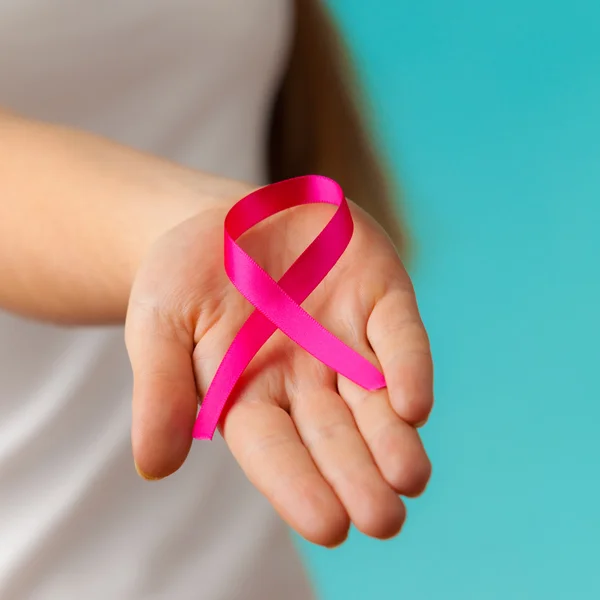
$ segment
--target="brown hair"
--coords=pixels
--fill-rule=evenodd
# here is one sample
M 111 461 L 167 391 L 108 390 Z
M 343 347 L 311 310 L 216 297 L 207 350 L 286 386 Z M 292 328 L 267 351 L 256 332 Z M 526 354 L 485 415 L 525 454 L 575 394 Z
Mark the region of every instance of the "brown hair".
M 273 111 L 270 134 L 269 158 L 270 178 L 275 181 L 309 173 L 326 175 L 338 181 L 348 197 L 364 209 L 382 225 L 401 254 L 406 250 L 406 237 L 402 229 L 397 205 L 394 201 L 396 191 L 363 120 L 364 99 L 360 97 L 346 48 L 330 16 L 320 0 L 296 0 L 295 31 L 287 70 L 282 81 Z

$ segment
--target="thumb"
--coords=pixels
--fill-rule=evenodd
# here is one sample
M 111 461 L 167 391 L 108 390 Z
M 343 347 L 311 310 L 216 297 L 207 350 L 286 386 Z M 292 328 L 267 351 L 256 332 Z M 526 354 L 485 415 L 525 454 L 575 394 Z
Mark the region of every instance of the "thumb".
M 126 322 L 125 339 L 132 367 L 134 380 L 132 418 L 132 447 L 136 469 L 141 476 L 148 480 L 160 479 L 173 473 L 184 463 L 192 442 L 192 432 L 197 410 L 197 396 L 192 362 L 193 334 L 173 325 L 158 306 L 144 306 L 130 301 Z

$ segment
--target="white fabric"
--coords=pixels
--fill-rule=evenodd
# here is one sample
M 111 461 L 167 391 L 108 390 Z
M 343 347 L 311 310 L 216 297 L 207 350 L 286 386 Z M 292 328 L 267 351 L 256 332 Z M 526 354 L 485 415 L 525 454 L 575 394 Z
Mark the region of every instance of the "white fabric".
M 238 600 L 305 600 L 312 595 L 287 531 L 268 504 L 246 480 L 222 442 L 196 444 L 181 472 L 159 483 L 143 483 L 134 472 L 129 441 L 131 381 L 122 328 L 59 328 L 0 313 L 0 599 L 5 600 Z M 284 62 L 293 14 L 288 0 L 0 0 L 0 105 L 32 117 L 77 126 L 210 172 L 259 183 L 264 180 L 266 123 L 273 92 Z

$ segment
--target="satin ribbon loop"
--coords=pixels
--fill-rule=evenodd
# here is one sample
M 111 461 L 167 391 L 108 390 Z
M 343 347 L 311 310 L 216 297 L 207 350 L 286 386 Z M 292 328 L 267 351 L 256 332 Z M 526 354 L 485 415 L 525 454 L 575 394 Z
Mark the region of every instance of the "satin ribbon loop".
M 321 176 L 311 175 L 284 181 L 261 188 L 242 199 L 227 214 L 224 226 L 224 253 L 225 271 L 235 287 L 256 309 L 241 327 L 227 351 L 203 400 L 194 429 L 193 436 L 198 439 L 212 439 L 222 413 L 235 385 L 252 359 L 275 331 L 279 329 L 295 342 L 323 363 L 367 390 L 375 390 L 386 386 L 383 375 L 367 360 L 328 331 L 300 306 L 338 261 L 350 242 L 353 232 L 353 223 L 348 204 L 340 186 L 332 180 Z M 339 207 L 324 228 L 277 282 L 248 255 L 236 242 L 241 235 L 266 218 L 295 206 L 326 202 Z

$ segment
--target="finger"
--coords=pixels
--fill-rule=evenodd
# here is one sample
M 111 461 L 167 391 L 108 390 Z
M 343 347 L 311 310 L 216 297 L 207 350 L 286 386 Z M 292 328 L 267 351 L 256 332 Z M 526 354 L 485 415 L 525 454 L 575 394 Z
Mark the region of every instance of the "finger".
M 137 307 L 130 307 L 126 325 L 126 342 L 132 367 L 134 380 L 132 418 L 132 445 L 135 464 L 140 475 L 147 479 L 159 479 L 171 474 L 181 466 L 188 454 L 192 440 L 192 430 L 197 410 L 197 398 L 191 357 L 192 341 L 164 320 L 158 311 Z
M 417 309 L 416 301 L 412 289 L 398 288 L 387 293 L 374 307 L 367 324 L 367 334 L 368 340 L 376 355 L 384 374 L 391 404 L 397 414 L 405 421 L 417 426 L 422 425 L 427 419 L 433 405 L 433 367 L 428 338 Z
M 345 507 L 352 521 L 358 529 L 367 535 L 378 538 L 388 538 L 398 533 L 405 519 L 405 508 L 401 500 L 382 477 L 357 429 L 351 414 L 344 402 L 333 389 L 321 388 L 302 394 L 291 401 L 291 413 L 301 438 L 308 449 L 321 473 L 330 484 Z
M 348 536 L 349 520 L 346 511 L 329 485 L 322 476 L 299 437 L 291 418 L 283 409 L 273 403 L 257 401 L 237 401 L 230 409 L 223 423 L 223 434 L 234 456 L 252 483 L 264 494 L 286 522 L 302 536 L 313 543 L 330 547 L 340 544 Z
M 397 493 L 410 497 L 415 497 L 424 491 L 431 474 L 431 465 L 416 429 L 399 418 L 390 405 L 388 394 L 385 389 L 374 392 L 366 391 L 345 378 L 339 376 L 338 387 L 340 394 L 350 408 L 356 424 L 372 455 L 376 464 L 385 480 Z

